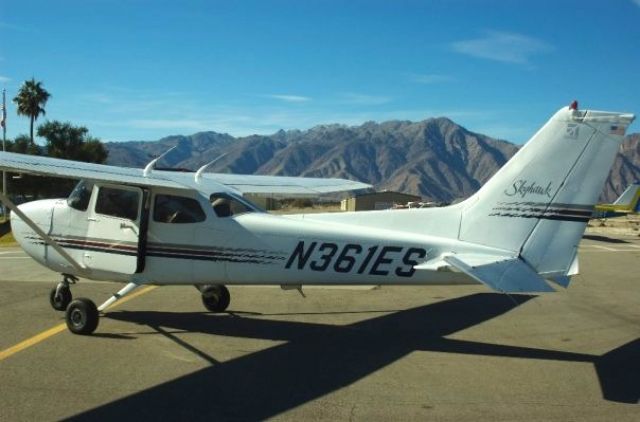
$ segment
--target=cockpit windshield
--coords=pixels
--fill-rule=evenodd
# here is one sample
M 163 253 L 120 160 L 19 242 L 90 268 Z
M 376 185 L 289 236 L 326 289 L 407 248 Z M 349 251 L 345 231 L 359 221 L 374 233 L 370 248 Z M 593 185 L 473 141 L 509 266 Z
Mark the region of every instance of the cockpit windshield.
M 67 200 L 67 203 L 70 207 L 80 211 L 86 211 L 88 207 L 93 187 L 93 183 L 87 181 L 81 180 L 72 191 Z
M 228 194 L 229 193 L 215 193 L 210 196 L 210 202 L 216 215 L 221 218 L 229 217 L 243 213 L 254 212 L 258 212 L 262 211 L 260 208 L 243 198 Z

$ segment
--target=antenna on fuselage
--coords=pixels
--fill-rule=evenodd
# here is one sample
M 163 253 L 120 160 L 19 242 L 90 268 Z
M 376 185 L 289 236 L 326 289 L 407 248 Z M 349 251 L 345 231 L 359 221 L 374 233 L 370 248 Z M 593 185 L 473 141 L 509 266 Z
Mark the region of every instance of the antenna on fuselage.
M 196 183 L 200 183 L 201 177 L 202 179 L 202 174 L 207 168 L 215 163 L 227 155 L 229 153 L 224 153 L 210 162 L 206 164 L 199 168 L 195 174 L 194 178 Z
M 177 145 L 175 145 L 156 158 L 149 162 L 143 171 L 143 176 L 146 177 L 151 173 L 154 168 L 156 163 L 158 161 L 169 153 L 177 147 Z

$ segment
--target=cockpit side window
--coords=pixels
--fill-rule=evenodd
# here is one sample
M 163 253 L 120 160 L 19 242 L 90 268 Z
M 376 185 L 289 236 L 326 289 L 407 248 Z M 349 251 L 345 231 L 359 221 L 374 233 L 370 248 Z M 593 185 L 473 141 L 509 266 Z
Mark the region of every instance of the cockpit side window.
M 251 204 L 251 203 L 241 198 L 230 195 L 226 193 L 215 193 L 210 196 L 210 201 L 213 209 L 217 216 L 221 218 L 229 217 L 243 213 L 260 211 L 259 209 Z
M 176 224 L 193 223 L 201 222 L 205 220 L 206 216 L 198 201 L 192 198 L 169 195 L 158 194 L 155 198 L 154 207 L 153 218 L 155 222 Z
M 80 211 L 87 211 L 93 187 L 93 183 L 92 183 L 83 180 L 78 183 L 69 196 L 67 200 L 67 203 L 70 207 Z
M 140 193 L 136 191 L 105 187 L 100 187 L 95 207 L 95 212 L 106 215 L 115 217 L 128 219 L 133 221 L 137 220 L 140 201 Z

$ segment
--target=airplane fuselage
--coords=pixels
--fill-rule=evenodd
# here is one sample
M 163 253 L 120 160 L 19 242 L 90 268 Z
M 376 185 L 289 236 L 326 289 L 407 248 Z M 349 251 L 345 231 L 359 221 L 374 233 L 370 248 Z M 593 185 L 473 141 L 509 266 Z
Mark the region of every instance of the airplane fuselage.
M 236 215 L 218 216 L 207 198 L 201 194 L 159 189 L 152 189 L 141 193 L 137 211 L 127 217 L 110 215 L 99 204 L 101 189 L 131 189 L 123 186 L 103 184 L 94 186 L 87 209 L 81 210 L 72 207 L 69 200 L 41 200 L 24 205 L 20 208 L 87 270 L 81 274 L 16 216 L 12 220 L 14 235 L 26 252 L 40 263 L 55 271 L 95 279 L 104 279 L 125 282 L 134 281 L 145 284 L 236 284 L 287 285 L 318 284 L 443 284 L 474 283 L 471 279 L 458 272 L 419 270 L 414 267 L 446 251 L 477 252 L 480 246 L 466 244 L 457 240 L 388 230 L 381 227 L 367 227 L 327 221 L 330 215 L 275 215 L 249 208 Z M 187 198 L 199 206 L 204 216 L 195 222 L 171 222 L 163 220 L 158 210 L 160 197 Z M 387 211 L 390 218 L 400 211 Z M 490 248 L 484 248 L 485 253 L 497 253 Z

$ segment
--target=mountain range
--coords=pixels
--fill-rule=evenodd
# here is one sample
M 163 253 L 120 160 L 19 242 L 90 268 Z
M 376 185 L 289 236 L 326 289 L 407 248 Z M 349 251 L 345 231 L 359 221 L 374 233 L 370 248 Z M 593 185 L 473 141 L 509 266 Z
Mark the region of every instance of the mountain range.
M 440 117 L 416 122 L 404 121 L 368 122 L 359 126 L 323 125 L 307 130 L 280 131 L 272 135 L 239 137 L 213 132 L 202 132 L 187 136 L 169 136 L 156 141 L 113 142 L 105 144 L 109 151 L 108 164 L 133 167 L 143 167 L 153 158 L 173 147 L 177 147 L 158 162 L 158 166 L 194 170 L 207 163 L 219 158 L 207 171 L 213 172 L 318 177 L 336 177 L 357 180 L 373 184 L 377 190 L 391 190 L 420 195 L 426 200 L 447 202 L 471 195 L 489 178 L 518 150 L 519 146 L 512 143 L 469 131 L 448 118 Z M 626 137 L 607 181 L 600 200 L 613 201 L 628 184 L 640 179 L 640 134 L 631 134 Z

